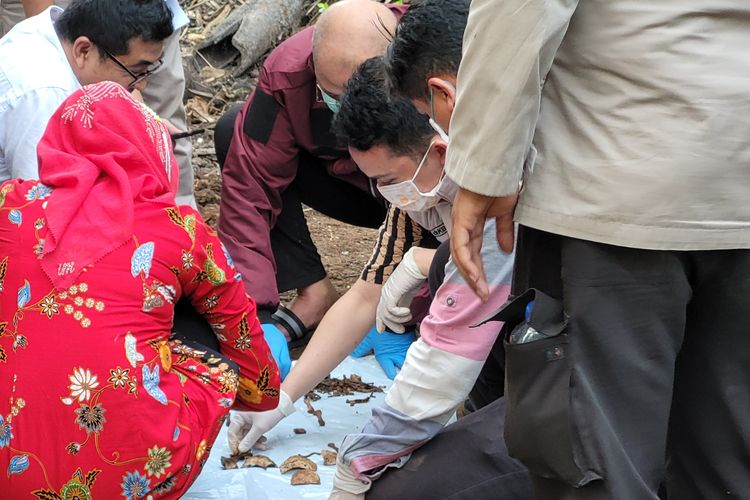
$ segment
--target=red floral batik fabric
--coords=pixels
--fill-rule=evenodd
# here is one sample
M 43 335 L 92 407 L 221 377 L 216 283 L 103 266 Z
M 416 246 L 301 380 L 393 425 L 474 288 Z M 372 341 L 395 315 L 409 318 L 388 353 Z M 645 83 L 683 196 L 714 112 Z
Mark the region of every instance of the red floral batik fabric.
M 0 186 L 0 490 L 2 498 L 97 499 L 178 498 L 195 479 L 230 408 L 262 411 L 278 406 L 279 373 L 263 337 L 253 301 L 248 298 L 230 258 L 212 230 L 193 208 L 173 205 L 173 178 L 167 169 L 171 152 L 158 147 L 161 125 L 120 89 L 92 86 L 74 93 L 52 118 L 44 140 L 52 134 L 45 146 L 57 148 L 60 164 L 44 163 L 40 181 L 9 181 Z M 184 296 L 207 318 L 220 344 L 219 353 L 171 337 L 175 302 Z M 92 154 L 78 134 L 99 134 L 99 141 L 114 145 Z M 78 117 L 65 120 L 65 106 L 80 105 Z M 80 168 L 77 180 L 56 169 Z M 119 220 L 112 199 L 122 207 Z M 110 185 L 96 191 L 101 181 Z M 58 130 L 75 126 L 79 131 Z

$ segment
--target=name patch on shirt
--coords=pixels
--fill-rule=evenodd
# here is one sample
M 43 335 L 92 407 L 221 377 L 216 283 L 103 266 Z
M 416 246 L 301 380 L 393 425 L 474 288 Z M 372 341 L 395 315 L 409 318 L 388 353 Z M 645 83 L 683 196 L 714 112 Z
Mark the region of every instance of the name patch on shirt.
M 437 238 L 441 238 L 447 234 L 447 230 L 445 225 L 441 223 L 441 224 L 435 227 L 430 230 L 431 234 Z

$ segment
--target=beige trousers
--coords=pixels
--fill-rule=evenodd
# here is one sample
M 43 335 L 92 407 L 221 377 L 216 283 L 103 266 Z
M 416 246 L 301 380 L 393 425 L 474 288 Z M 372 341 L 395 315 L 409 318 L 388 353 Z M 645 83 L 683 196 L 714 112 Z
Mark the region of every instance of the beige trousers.
M 175 31 L 165 42 L 163 65 L 152 75 L 148 79 L 147 87 L 142 92 L 145 101 L 160 116 L 168 120 L 177 128 L 181 130 L 187 130 L 187 122 L 183 100 L 183 96 L 185 88 L 185 78 L 179 42 L 180 31 Z M 195 207 L 194 190 L 194 177 L 191 163 L 192 143 L 190 138 L 175 140 L 175 153 L 179 166 L 179 187 L 176 200 L 178 204 L 188 204 Z
M 176 31 L 165 42 L 163 65 L 152 75 L 148 79 L 148 84 L 143 92 L 144 100 L 160 116 L 168 120 L 176 127 L 181 130 L 187 130 L 187 123 L 183 101 L 183 97 L 185 86 L 185 79 L 179 43 L 180 32 Z M 176 140 L 175 153 L 179 165 L 180 177 L 177 199 L 177 204 L 188 204 L 195 206 L 193 176 L 191 162 L 192 146 L 190 138 Z M 0 0 L 0 33 L 3 37 L 13 26 L 24 19 L 25 15 L 21 0 Z M 56 0 L 55 4 L 64 8 L 69 4 L 71 0 Z
M 24 9 L 20 0 L 0 0 L 0 37 L 4 36 L 13 26 L 24 19 L 25 17 Z

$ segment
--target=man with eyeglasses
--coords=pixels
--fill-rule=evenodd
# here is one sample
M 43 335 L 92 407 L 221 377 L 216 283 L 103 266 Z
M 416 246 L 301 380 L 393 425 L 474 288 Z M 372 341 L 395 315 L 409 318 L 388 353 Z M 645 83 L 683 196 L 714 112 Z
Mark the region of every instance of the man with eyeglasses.
M 97 2 L 79 0 L 56 2 L 49 0 L 2 1 L 3 31 L 9 30 L 14 20 L 7 15 L 18 2 L 32 17 L 16 25 L 0 42 L 0 181 L 15 177 L 37 178 L 36 144 L 44 130 L 49 117 L 66 96 L 83 85 L 105 80 L 115 81 L 130 90 L 142 92 L 145 101 L 163 117 L 176 122 L 177 127 L 185 127 L 181 92 L 165 91 L 165 84 L 147 88 L 147 81 L 158 68 L 163 83 L 184 81 L 178 43 L 179 28 L 188 21 L 176 1 L 161 0 Z M 193 203 L 192 176 L 189 141 L 178 141 L 175 152 L 180 162 L 180 186 L 178 202 Z M 173 68 L 163 66 L 166 58 L 168 66 L 179 65 L 179 75 Z M 137 20 L 123 24 L 122 19 Z M 64 13 L 59 6 L 68 6 Z
M 376 228 L 382 224 L 381 241 L 355 287 L 377 302 L 381 284 L 409 247 L 432 238 L 396 208 L 386 215 L 386 204 L 330 130 L 330 123 L 338 107 L 338 99 L 355 69 L 367 59 L 383 53 L 405 7 L 366 0 L 343 0 L 333 5 L 322 14 L 315 26 L 304 29 L 281 44 L 266 59 L 255 90 L 241 107 L 234 108 L 220 120 L 215 133 L 217 156 L 223 167 L 223 183 L 218 233 L 231 254 L 248 290 L 257 301 L 261 321 L 268 334 L 278 339 L 303 339 L 321 320 L 338 295 L 327 276 L 306 224 L 302 203 L 336 219 L 353 225 Z M 298 295 L 288 308 L 279 305 L 279 291 L 296 290 Z

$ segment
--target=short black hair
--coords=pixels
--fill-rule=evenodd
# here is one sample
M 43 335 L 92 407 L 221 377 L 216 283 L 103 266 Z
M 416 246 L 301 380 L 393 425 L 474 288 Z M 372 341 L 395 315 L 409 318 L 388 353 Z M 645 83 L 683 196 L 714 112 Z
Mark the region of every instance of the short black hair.
M 137 36 L 148 42 L 161 42 L 173 33 L 172 14 L 164 0 L 73 0 L 56 21 L 55 28 L 57 32 L 65 41 L 72 42 L 82 36 L 88 37 L 98 47 L 102 58 L 106 55 L 103 49 L 115 55 L 127 54 L 129 50 L 128 41 Z
M 385 87 L 383 58 L 379 56 L 367 60 L 359 67 L 347 84 L 346 89 L 340 100 L 340 110 L 336 113 L 333 124 L 333 130 L 340 139 L 355 149 L 366 151 L 375 146 L 382 145 L 390 149 L 394 154 L 421 157 L 429 146 L 434 133 L 425 115 L 419 113 L 410 101 L 404 98 L 389 96 Z
M 470 0 L 420 0 L 412 3 L 408 11 L 402 16 L 393 40 L 387 50 L 385 58 L 386 68 L 386 83 L 390 91 L 411 99 L 428 100 L 428 90 L 427 80 L 433 76 L 442 75 L 456 75 L 461 61 L 463 37 L 468 17 Z

